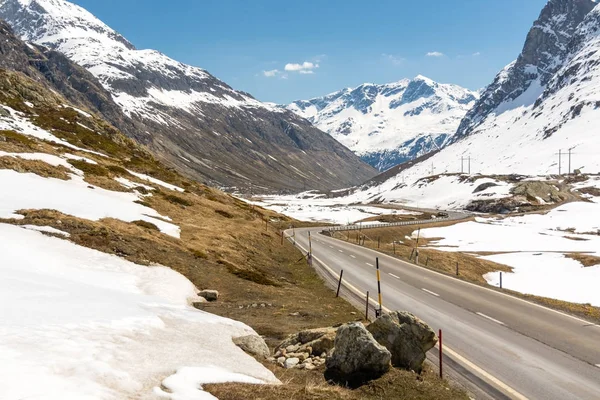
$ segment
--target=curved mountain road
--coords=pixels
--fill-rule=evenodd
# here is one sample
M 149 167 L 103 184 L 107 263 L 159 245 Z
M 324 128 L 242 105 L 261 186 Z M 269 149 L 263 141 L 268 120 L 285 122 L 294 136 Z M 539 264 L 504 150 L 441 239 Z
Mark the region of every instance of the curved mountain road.
M 443 329 L 445 357 L 467 379 L 489 398 L 540 399 L 556 400 L 581 399 L 600 399 L 600 326 L 596 324 L 499 292 L 444 275 L 357 245 L 319 234 L 323 228 L 304 228 L 294 230 L 295 243 L 307 253 L 309 246 L 309 232 L 311 233 L 313 258 L 332 276 L 338 276 L 343 268 L 344 285 L 363 298 L 367 290 L 376 299 L 377 289 L 375 259 L 379 257 L 382 280 L 383 302 L 385 309 L 407 310 L 420 317 L 436 330 Z M 289 230 L 285 233 L 290 237 L 293 231 Z

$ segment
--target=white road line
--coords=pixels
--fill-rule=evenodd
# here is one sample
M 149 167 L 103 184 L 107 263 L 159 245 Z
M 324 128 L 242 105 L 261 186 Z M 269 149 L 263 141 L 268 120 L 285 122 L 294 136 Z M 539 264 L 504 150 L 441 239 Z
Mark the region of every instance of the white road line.
M 422 290 L 434 296 L 439 297 L 440 297 L 440 295 L 427 289 L 423 288 L 422 289 Z
M 402 279 L 400 277 L 395 275 L 391 273 L 389 273 L 389 275 L 397 279 Z
M 476 313 L 476 314 L 489 320 L 501 325 L 505 325 L 504 323 L 491 317 L 479 312 Z
M 356 258 L 356 256 L 352 255 L 349 256 L 352 258 Z
M 366 263 L 367 266 L 374 267 L 374 265 L 370 263 Z
M 600 368 L 600 364 L 596 364 L 595 366 L 599 368 Z
M 337 250 L 341 253 L 343 253 L 343 250 L 339 249 L 341 250 Z

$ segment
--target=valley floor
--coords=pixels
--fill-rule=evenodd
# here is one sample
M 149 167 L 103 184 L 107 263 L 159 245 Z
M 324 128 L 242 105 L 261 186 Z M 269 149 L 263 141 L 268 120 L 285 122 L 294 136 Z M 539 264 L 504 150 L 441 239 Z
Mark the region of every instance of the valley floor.
M 490 261 L 490 265 L 502 265 L 510 268 L 482 271 L 482 276 L 473 280 L 486 282 L 493 286 L 499 286 L 500 274 L 502 270 L 503 288 L 526 294 L 574 303 L 587 304 L 600 307 L 600 298 L 594 284 L 600 280 L 600 177 L 594 176 L 573 185 L 575 189 L 586 188 L 583 201 L 566 203 L 554 208 L 549 205 L 542 211 L 509 217 L 502 216 L 490 217 L 480 216 L 471 221 L 420 230 L 421 237 L 427 240 L 427 247 L 444 252 L 456 252 L 480 259 Z M 452 203 L 464 206 L 475 187 L 494 180 L 486 178 L 467 182 L 453 177 L 418 185 L 406 201 L 399 200 L 394 202 L 389 209 L 354 203 L 359 194 L 329 199 L 315 194 L 305 193 L 296 197 L 267 197 L 257 204 L 299 218 L 345 225 L 365 220 L 384 221 L 388 215 L 411 213 L 418 219 L 419 212 L 396 210 L 403 205 L 416 207 L 418 202 L 433 207 L 451 206 L 447 197 L 439 194 L 446 193 L 453 197 Z M 512 186 L 504 182 L 500 186 L 490 188 L 494 191 L 493 199 L 509 195 Z M 414 242 L 418 233 L 414 227 L 407 236 Z M 448 187 L 448 179 L 455 179 L 455 188 Z M 365 235 L 374 236 L 366 230 Z M 404 238 L 398 238 L 400 244 Z

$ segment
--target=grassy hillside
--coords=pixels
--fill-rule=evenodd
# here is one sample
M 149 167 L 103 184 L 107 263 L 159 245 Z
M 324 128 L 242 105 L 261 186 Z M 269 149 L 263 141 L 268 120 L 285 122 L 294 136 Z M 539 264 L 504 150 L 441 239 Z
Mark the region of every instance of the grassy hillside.
M 127 138 L 111 125 L 84 110 L 72 109 L 61 96 L 19 73 L 0 70 L 0 104 L 11 108 L 0 107 L 0 121 L 9 121 L 17 115 L 20 120 L 28 121 L 63 142 L 44 140 L 30 135 L 33 128 L 15 124 L 15 129 L 0 130 L 0 152 L 11 153 L 0 157 L 0 170 L 10 169 L 24 175 L 33 174 L 52 180 L 68 181 L 72 179 L 74 171 L 83 178 L 90 191 L 105 189 L 113 193 L 129 193 L 137 195 L 136 203 L 155 210 L 181 229 L 180 239 L 163 233 L 149 220 L 125 221 L 113 218 L 87 219 L 48 209 L 30 209 L 16 210 L 23 218 L 0 219 L 3 224 L 49 226 L 70 234 L 69 240 L 77 244 L 118 256 L 142 265 L 161 264 L 182 273 L 199 289 L 217 289 L 221 295 L 218 302 L 198 305 L 201 309 L 248 323 L 272 345 L 289 334 L 305 328 L 335 325 L 357 319 L 357 312 L 349 303 L 336 297 L 307 264 L 302 255 L 287 241 L 281 241 L 281 230 L 297 223 L 284 216 L 248 204 L 218 190 L 188 179 L 158 162 L 148 150 Z M 424 379 L 440 393 L 446 393 L 445 384 L 428 377 L 413 377 L 401 379 L 418 383 Z M 40 153 L 66 160 L 67 166 L 54 166 L 38 158 Z M 292 387 L 296 388 L 311 384 L 299 376 Z M 138 174 L 144 174 L 176 187 L 169 188 L 163 183 L 140 178 Z

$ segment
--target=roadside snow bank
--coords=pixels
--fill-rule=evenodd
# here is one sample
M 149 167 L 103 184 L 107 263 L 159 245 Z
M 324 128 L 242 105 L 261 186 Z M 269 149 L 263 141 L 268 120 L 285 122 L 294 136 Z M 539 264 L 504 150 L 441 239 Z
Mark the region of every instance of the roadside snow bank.
M 600 292 L 595 288 L 600 280 L 600 265 L 585 267 L 577 261 L 564 256 L 569 253 L 583 253 L 600 258 L 600 205 L 599 198 L 594 198 L 595 202 L 586 203 L 580 202 L 563 204 L 546 214 L 533 214 L 502 219 L 477 218 L 476 222 L 466 222 L 447 227 L 422 229 L 421 236 L 431 238 L 444 238 L 429 246 L 444 251 L 481 252 L 504 252 L 509 254 L 500 254 L 483 257 L 485 259 L 497 262 L 514 268 L 514 274 L 503 274 L 503 286 L 511 290 L 578 303 L 590 303 L 600 307 Z M 493 273 L 483 277 L 492 285 L 498 285 L 499 273 Z
M 199 383 L 232 381 L 278 383 L 273 374 L 233 344 L 231 338 L 256 333 L 242 323 L 199 311 L 188 306 L 188 299 L 196 296 L 194 285 L 186 278 L 169 268 L 140 266 L 116 257 L 12 225 L 0 224 L 0 369 L 0 399 L 36 398 L 70 400 L 81 399 L 167 398 L 175 399 L 214 398 L 199 390 Z M 171 394 L 160 389 L 161 384 L 166 388 L 174 388 Z

